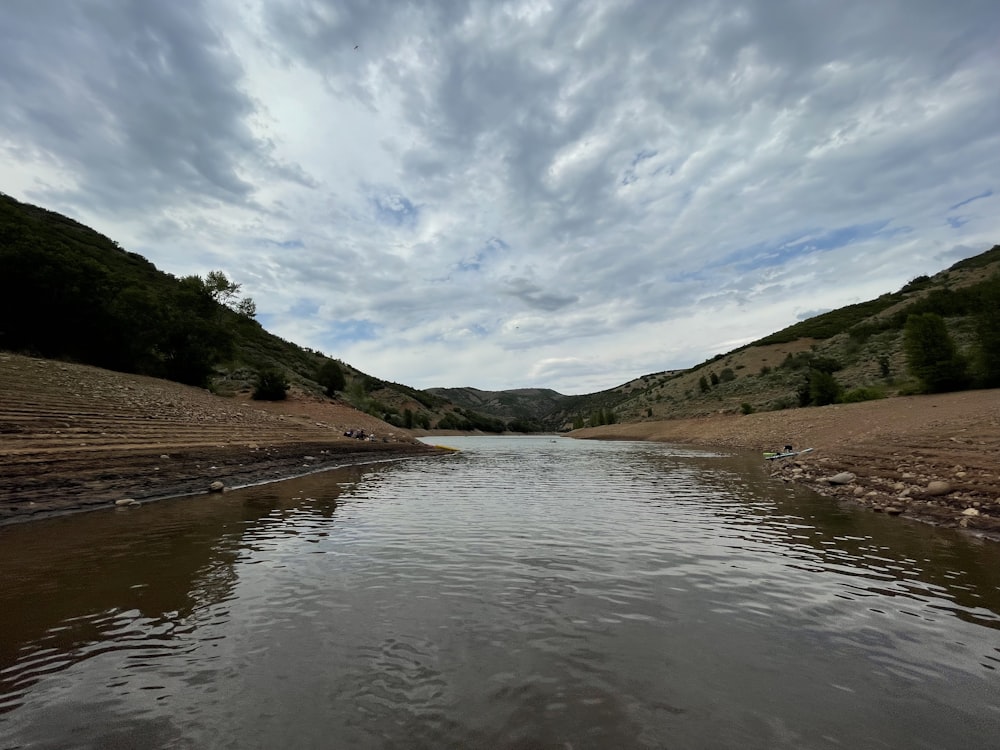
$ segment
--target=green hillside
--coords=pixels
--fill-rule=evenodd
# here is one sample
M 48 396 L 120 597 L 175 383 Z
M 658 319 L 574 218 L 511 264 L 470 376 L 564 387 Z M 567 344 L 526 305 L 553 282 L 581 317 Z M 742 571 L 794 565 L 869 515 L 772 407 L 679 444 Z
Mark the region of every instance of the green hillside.
M 341 371 L 342 379 L 334 390 L 336 398 L 398 426 L 476 427 L 500 432 L 505 427 L 500 420 L 455 407 L 446 399 L 407 386 L 384 382 L 344 363 L 270 334 L 253 318 L 254 307 L 229 289 L 195 276 L 180 278 L 161 271 L 140 255 L 126 251 L 118 243 L 63 215 L 0 194 L 0 348 L 52 358 L 59 358 L 206 387 L 223 396 L 254 391 L 263 373 L 275 373 L 293 389 L 316 398 L 324 398 L 327 384 L 321 374 L 323 367 Z

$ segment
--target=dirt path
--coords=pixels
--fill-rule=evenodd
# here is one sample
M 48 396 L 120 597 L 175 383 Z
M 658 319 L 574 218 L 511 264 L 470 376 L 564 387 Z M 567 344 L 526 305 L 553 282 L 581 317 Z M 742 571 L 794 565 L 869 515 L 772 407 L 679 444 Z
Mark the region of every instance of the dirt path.
M 927 396 L 907 397 L 860 403 L 734 416 L 616 425 L 575 431 L 573 437 L 648 440 L 708 445 L 755 451 L 774 450 L 791 443 L 797 449 L 813 447 L 815 451 L 795 458 L 777 460 L 764 467 L 777 478 L 805 483 L 825 495 L 860 503 L 874 510 L 948 526 L 964 528 L 1000 540 L 1000 389 Z
M 409 434 L 351 408 L 294 394 L 289 401 L 272 403 L 217 397 L 206 391 L 156 379 L 0 352 L 0 524 L 111 505 L 126 500 L 146 501 L 164 497 L 205 492 L 216 480 L 233 487 L 294 476 L 331 467 L 438 453 Z M 377 437 L 373 442 L 344 437 L 348 429 L 360 429 Z

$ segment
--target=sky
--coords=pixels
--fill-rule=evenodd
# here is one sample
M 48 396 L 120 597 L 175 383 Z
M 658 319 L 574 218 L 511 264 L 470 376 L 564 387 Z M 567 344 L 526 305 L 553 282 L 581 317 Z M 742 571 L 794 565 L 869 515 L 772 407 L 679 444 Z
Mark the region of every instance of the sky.
M 821 312 L 875 297 L 1000 243 L 1000 4 L 994 0 L 690 0 L 516 2 L 363 0 L 1 0 L 0 5 L 0 192 L 74 217 L 177 276 L 221 270 L 257 302 L 258 320 L 274 334 L 341 360 L 379 378 L 416 387 L 551 388 L 567 394 L 601 391 L 646 373 L 689 367 Z

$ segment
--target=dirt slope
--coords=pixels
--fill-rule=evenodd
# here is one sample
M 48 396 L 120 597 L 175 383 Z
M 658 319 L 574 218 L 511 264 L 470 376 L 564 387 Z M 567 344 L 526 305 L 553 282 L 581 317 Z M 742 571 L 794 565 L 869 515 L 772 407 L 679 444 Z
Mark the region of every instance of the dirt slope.
M 326 467 L 436 452 L 405 432 L 351 408 L 293 393 L 286 402 L 270 403 L 219 397 L 203 390 L 156 379 L 0 352 L 0 523 L 92 507 L 109 506 L 121 499 L 141 500 L 206 491 L 214 480 L 230 487 L 295 475 Z M 344 437 L 348 429 L 360 429 L 377 437 L 373 442 Z

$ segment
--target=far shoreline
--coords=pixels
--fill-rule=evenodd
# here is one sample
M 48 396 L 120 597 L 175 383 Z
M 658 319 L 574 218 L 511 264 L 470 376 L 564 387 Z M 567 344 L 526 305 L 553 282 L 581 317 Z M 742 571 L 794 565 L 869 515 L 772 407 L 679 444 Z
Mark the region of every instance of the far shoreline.
M 1000 541 L 1000 389 L 904 397 L 865 402 L 742 415 L 726 414 L 612 425 L 574 430 L 566 435 L 576 439 L 653 441 L 759 453 L 765 471 L 777 480 L 802 484 L 823 495 L 881 512 L 944 527 L 961 529 L 979 537 Z M 765 463 L 761 453 L 791 445 L 795 449 L 814 448 L 811 453 Z

